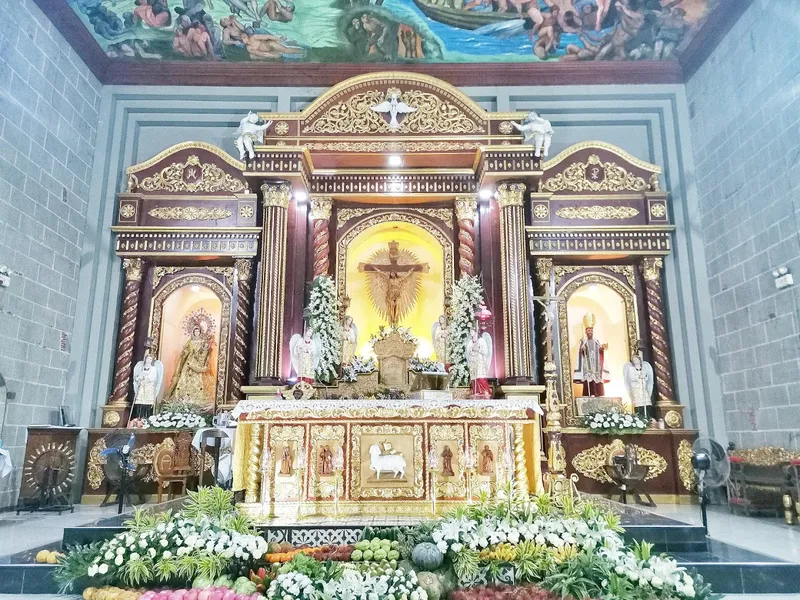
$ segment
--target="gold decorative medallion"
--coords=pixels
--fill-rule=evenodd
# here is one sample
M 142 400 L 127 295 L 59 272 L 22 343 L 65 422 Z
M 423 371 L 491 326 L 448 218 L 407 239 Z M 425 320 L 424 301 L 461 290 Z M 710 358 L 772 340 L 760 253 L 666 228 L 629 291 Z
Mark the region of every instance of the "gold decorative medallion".
M 613 483 L 605 470 L 605 466 L 611 464 L 612 457 L 625 452 L 625 444 L 618 438 L 607 444 L 598 444 L 579 453 L 572 459 L 572 466 L 579 474 L 602 483 Z M 629 444 L 637 453 L 639 463 L 650 467 L 645 481 L 656 478 L 667 470 L 667 462 L 661 455 L 649 449 L 633 444 Z
M 690 492 L 694 490 L 697 482 L 697 477 L 691 463 L 692 451 L 692 444 L 685 439 L 680 441 L 677 452 L 679 476 L 685 489 Z
M 136 208 L 134 204 L 130 203 L 125 203 L 121 205 L 119 213 L 122 218 L 128 219 L 132 219 L 136 214 Z
M 284 121 L 278 121 L 273 128 L 274 133 L 281 136 L 286 135 L 289 131 L 289 124 Z
M 535 204 L 533 210 L 533 214 L 536 219 L 541 220 L 547 219 L 549 215 L 549 207 L 545 204 Z
M 249 204 L 244 204 L 240 206 L 239 213 L 240 217 L 244 219 L 248 220 L 252 219 L 255 213 L 255 210 L 253 206 Z
M 498 127 L 498 131 L 502 134 L 507 135 L 511 134 L 514 130 L 513 125 L 508 121 L 502 121 Z
M 663 218 L 666 214 L 666 208 L 664 204 L 660 203 L 652 203 L 650 207 L 650 213 L 652 217 L 657 218 Z
M 597 220 L 610 220 L 617 219 L 622 220 L 632 218 L 639 214 L 639 211 L 635 208 L 627 206 L 612 206 L 592 205 L 594 206 L 564 207 L 556 210 L 556 215 L 564 219 Z
M 667 426 L 672 429 L 677 428 L 681 426 L 682 422 L 681 416 L 679 412 L 674 410 L 668 410 L 664 416 L 664 420 Z
M 210 208 L 189 206 L 185 207 L 179 206 L 173 206 L 171 207 L 158 207 L 148 211 L 148 215 L 154 218 L 166 220 L 184 220 L 188 221 L 201 220 L 220 220 L 230 217 L 232 213 L 227 209 L 219 207 L 214 207 Z
M 626 169 L 611 161 L 602 163 L 598 155 L 592 153 L 586 163 L 577 162 L 571 164 L 562 172 L 544 181 L 541 185 L 541 190 L 550 192 L 569 191 L 583 192 L 588 191 L 596 192 L 603 191 L 623 191 L 627 190 L 640 192 L 648 190 L 648 183 L 642 178 L 628 173 Z
M 104 414 L 103 420 L 103 425 L 106 427 L 115 427 L 119 424 L 121 419 L 119 413 L 115 411 L 109 411 Z
M 173 163 L 159 172 L 141 181 L 137 186 L 142 190 L 151 192 L 156 191 L 179 192 L 196 192 L 217 193 L 222 192 L 239 193 L 247 191 L 247 186 L 244 181 L 237 179 L 226 173 L 217 165 L 206 163 L 202 163 L 196 155 L 190 155 L 185 163 Z

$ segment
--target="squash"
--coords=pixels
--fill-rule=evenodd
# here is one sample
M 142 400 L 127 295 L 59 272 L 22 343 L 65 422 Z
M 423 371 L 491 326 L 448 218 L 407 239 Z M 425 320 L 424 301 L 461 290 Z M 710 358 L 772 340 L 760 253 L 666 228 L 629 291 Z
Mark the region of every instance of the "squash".
M 424 571 L 417 574 L 418 584 L 427 594 L 428 600 L 443 600 L 443 589 L 439 578 L 435 573 Z
M 432 542 L 423 542 L 416 545 L 412 552 L 412 559 L 413 563 L 425 571 L 432 571 L 438 568 L 442 565 L 444 558 L 443 554 Z

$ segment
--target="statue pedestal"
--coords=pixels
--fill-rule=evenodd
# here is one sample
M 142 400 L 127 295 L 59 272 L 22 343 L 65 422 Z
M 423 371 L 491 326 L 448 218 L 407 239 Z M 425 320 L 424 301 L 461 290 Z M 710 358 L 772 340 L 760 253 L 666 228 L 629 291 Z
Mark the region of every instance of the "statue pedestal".
M 405 391 L 409 391 L 409 361 L 416 351 L 416 344 L 412 341 L 405 340 L 397 331 L 393 331 L 384 338 L 376 342 L 373 347 L 378 361 L 379 383 L 384 386 Z
M 578 416 L 599 412 L 609 412 L 613 410 L 617 410 L 621 412 L 625 412 L 625 405 L 622 398 L 617 397 L 597 396 L 586 397 L 580 396 L 575 398 Z

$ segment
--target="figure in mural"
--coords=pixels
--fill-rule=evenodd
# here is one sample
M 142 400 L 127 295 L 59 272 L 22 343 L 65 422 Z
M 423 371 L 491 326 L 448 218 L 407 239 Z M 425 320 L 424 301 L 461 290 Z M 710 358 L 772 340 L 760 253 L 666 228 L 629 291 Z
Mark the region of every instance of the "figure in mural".
M 244 42 L 242 38 L 245 28 L 237 19 L 235 15 L 229 15 L 231 16 L 219 20 L 219 23 L 222 29 L 222 45 L 227 46 L 244 48 Z
M 329 476 L 333 474 L 333 455 L 331 451 L 329 446 L 325 445 L 322 449 L 320 455 L 320 475 L 325 476 Z
M 447 477 L 451 477 L 455 476 L 455 474 L 452 463 L 453 453 L 449 446 L 450 445 L 445 445 L 443 451 L 441 455 L 442 459 L 442 475 Z
M 667 59 L 671 58 L 675 49 L 685 35 L 690 26 L 689 22 L 685 19 L 686 11 L 678 7 L 670 8 L 664 7 L 657 17 L 654 33 L 655 40 L 653 50 L 653 59 Z
M 202 412 L 208 412 L 213 411 L 214 404 L 213 397 L 213 390 L 209 390 L 205 380 L 210 374 L 209 360 L 213 341 L 214 320 L 203 310 L 193 313 L 184 319 L 184 327 L 191 326 L 189 338 L 183 347 L 175 373 L 165 400 L 171 403 L 177 403 L 189 405 Z
M 633 354 L 629 362 L 624 365 L 623 370 L 623 375 L 624 383 L 630 399 L 635 408 L 636 412 L 646 420 L 650 417 L 650 411 L 652 404 L 652 396 L 654 385 L 654 376 L 652 366 L 647 362 L 642 360 L 640 354 Z
M 171 25 L 171 15 L 167 4 L 167 0 L 137 0 L 137 6 L 133 12 L 133 23 L 136 24 L 140 22 L 150 27 L 156 28 L 167 27 Z
M 371 300 L 380 315 L 388 320 L 390 326 L 397 327 L 400 321 L 414 306 L 420 291 L 419 273 L 426 273 L 431 269 L 427 263 L 419 263 L 411 252 L 406 250 L 400 251 L 398 242 L 393 241 L 388 244 L 388 251 L 382 250 L 375 253 L 369 263 L 359 263 L 358 271 L 367 274 L 369 282 L 368 292 Z
M 255 60 L 264 59 L 279 59 L 284 57 L 284 55 L 301 55 L 305 53 L 304 48 L 295 47 L 288 45 L 289 41 L 284 38 L 267 33 L 256 33 L 253 28 L 247 27 L 241 35 L 241 37 L 250 58 Z
M 291 362 L 299 381 L 305 382 L 309 384 L 313 384 L 315 380 L 315 374 L 316 368 L 319 362 L 320 351 L 318 342 L 311 329 L 306 327 L 303 336 L 296 334 L 291 338 L 290 343 Z
M 524 144 L 533 145 L 535 156 L 548 155 L 553 133 L 551 122 L 539 116 L 537 112 L 531 110 L 521 124 L 512 121 L 511 123 L 518 131 L 522 132 Z
M 473 397 L 489 399 L 492 397 L 492 390 L 488 381 L 489 369 L 491 364 L 492 354 L 492 339 L 488 332 L 479 333 L 476 328 L 472 334 L 466 345 L 466 353 L 469 367 L 471 394 Z
M 594 327 L 597 319 L 591 312 L 587 312 L 583 318 L 583 323 L 585 334 L 579 345 L 577 360 L 577 366 L 572 381 L 583 384 L 582 395 L 587 397 L 594 396 L 600 397 L 604 396 L 604 383 L 609 381 L 608 372 L 604 367 L 604 355 L 608 345 L 594 338 Z
M 534 45 L 533 50 L 534 54 L 539 58 L 544 60 L 554 53 L 560 42 L 560 36 L 562 31 L 561 26 L 558 20 L 559 12 L 559 6 L 554 6 L 551 11 L 543 14 L 542 21 L 537 28 L 532 27 L 529 32 L 529 36 Z M 549 143 L 546 143 L 545 157 L 549 148 Z M 549 126 L 549 121 L 539 118 L 545 123 Z M 549 134 L 545 132 L 545 136 L 552 135 L 552 128 Z M 534 37 L 534 31 L 538 34 Z M 539 149 L 539 143 L 535 146 Z
M 486 475 L 491 476 L 494 471 L 494 456 L 492 451 L 487 443 L 481 453 L 481 458 L 480 475 Z
M 284 4 L 279 0 L 267 0 L 264 9 L 269 19 L 273 21 L 284 22 L 288 22 L 292 20 L 294 16 L 295 6 L 293 3 Z
M 609 40 L 603 44 L 595 59 L 600 60 L 611 58 L 615 60 L 624 60 L 626 56 L 626 44 L 636 37 L 645 23 L 646 15 L 639 9 L 638 0 L 616 0 L 615 5 L 619 12 L 620 19 Z
M 288 444 L 284 444 L 282 452 L 281 461 L 281 465 L 279 473 L 282 475 L 291 475 L 292 471 L 292 455 L 290 447 Z
M 358 330 L 354 322 L 352 317 L 348 315 L 344 319 L 342 330 L 342 349 L 341 364 L 344 365 L 350 364 L 355 356 L 358 340 Z
M 446 315 L 441 315 L 436 323 L 432 326 L 432 340 L 435 354 L 438 361 L 446 365 L 449 364 L 449 351 L 448 346 L 450 330 Z
M 148 349 L 145 354 L 144 359 L 135 365 L 133 375 L 134 400 L 130 418 L 145 419 L 153 414 L 163 382 L 163 362 L 154 360 Z
M 241 119 L 239 127 L 234 134 L 236 147 L 239 150 L 240 160 L 245 160 L 246 155 L 251 159 L 255 157 L 253 143 L 259 141 L 263 133 L 272 124 L 271 120 L 258 125 L 259 118 L 257 114 L 249 112 L 246 116 Z M 233 22 L 237 23 L 234 17 Z M 230 40 L 230 32 L 228 35 Z

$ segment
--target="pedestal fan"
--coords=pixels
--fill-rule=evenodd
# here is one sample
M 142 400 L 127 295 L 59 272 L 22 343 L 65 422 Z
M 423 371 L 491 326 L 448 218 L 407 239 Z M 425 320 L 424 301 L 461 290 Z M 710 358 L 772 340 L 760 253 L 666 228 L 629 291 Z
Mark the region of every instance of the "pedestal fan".
M 708 534 L 707 513 L 707 488 L 717 488 L 726 484 L 730 475 L 730 461 L 726 451 L 720 444 L 708 437 L 700 437 L 692 444 L 692 452 L 691 463 L 698 480 L 697 487 L 700 500 L 702 522 L 706 535 Z

